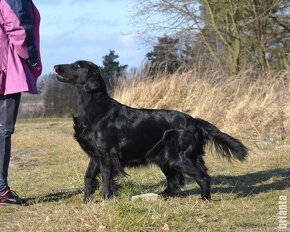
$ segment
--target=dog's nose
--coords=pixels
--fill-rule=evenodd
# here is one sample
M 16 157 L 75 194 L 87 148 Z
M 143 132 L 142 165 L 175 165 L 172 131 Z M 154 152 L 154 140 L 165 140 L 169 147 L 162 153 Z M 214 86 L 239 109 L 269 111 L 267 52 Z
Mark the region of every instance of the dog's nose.
M 53 71 L 57 72 L 59 68 L 58 64 L 57 66 L 56 64 L 53 69 Z
M 59 74 L 57 73 L 61 70 L 60 69 L 59 65 L 55 65 L 52 70 L 53 75 L 54 74 Z
M 57 74 L 57 69 L 55 68 L 52 69 L 52 74 Z

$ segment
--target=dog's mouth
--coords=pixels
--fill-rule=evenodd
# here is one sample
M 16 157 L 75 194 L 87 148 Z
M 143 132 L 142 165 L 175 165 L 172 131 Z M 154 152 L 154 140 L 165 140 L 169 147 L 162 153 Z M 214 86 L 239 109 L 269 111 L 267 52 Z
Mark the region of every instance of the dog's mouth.
M 58 73 L 55 68 L 53 68 L 52 73 L 52 74 L 56 75 L 56 78 L 61 81 L 65 81 L 67 79 L 65 78 Z

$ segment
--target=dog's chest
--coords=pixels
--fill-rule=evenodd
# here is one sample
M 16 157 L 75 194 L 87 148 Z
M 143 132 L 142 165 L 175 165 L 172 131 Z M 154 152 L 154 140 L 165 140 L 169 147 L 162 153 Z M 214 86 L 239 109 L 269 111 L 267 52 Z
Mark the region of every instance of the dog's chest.
M 85 152 L 90 156 L 94 156 L 96 148 L 95 142 L 94 135 L 92 128 L 88 127 L 84 122 L 79 122 L 79 123 L 75 125 L 74 130 L 75 128 L 75 132 L 74 136 L 77 141 Z

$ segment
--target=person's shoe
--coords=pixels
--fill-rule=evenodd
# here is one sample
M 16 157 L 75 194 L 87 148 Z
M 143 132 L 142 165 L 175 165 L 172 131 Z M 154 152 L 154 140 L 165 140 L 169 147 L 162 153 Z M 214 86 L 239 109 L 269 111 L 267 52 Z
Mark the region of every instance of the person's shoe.
M 15 192 L 10 190 L 10 188 L 7 188 L 7 189 L 4 193 L 0 195 L 0 206 L 3 205 L 19 205 L 26 206 L 27 204 L 27 202 L 23 199 L 20 198 Z

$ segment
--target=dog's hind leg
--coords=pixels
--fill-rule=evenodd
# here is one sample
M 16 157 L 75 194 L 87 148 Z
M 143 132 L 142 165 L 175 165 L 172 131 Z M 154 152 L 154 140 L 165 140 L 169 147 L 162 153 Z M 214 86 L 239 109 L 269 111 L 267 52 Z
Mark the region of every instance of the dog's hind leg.
M 210 191 L 211 185 L 211 178 L 208 174 L 207 172 L 207 168 L 205 165 L 205 163 L 202 156 L 199 156 L 197 159 L 197 166 L 198 174 L 195 178 L 196 181 L 199 185 L 201 189 L 201 196 L 202 200 L 211 200 L 211 195 Z
M 171 196 L 176 194 L 176 192 L 180 190 L 180 185 L 184 185 L 185 179 L 185 178 L 182 173 L 179 172 L 169 167 L 164 165 L 165 166 L 160 167 L 167 179 L 167 186 L 165 190 L 161 193 L 161 195 L 166 196 Z
M 96 177 L 100 172 L 100 168 L 98 163 L 92 158 L 91 158 L 85 174 L 84 181 L 85 188 L 84 189 L 84 202 L 87 203 L 91 201 L 96 190 L 98 186 L 98 181 L 97 183 Z
M 210 201 L 211 199 L 210 187 L 211 179 L 208 175 L 206 176 L 196 176 L 194 177 L 199 186 L 200 186 L 201 190 L 201 198 L 202 200 L 206 200 Z
M 197 157 L 196 161 L 192 162 L 191 163 L 190 161 L 191 165 L 186 165 L 182 166 L 182 171 L 188 175 L 194 178 L 199 186 L 200 186 L 201 192 L 201 199 L 210 201 L 211 199 L 210 186 L 211 188 L 211 177 L 208 175 L 206 165 L 205 167 L 205 163 L 201 155 Z

